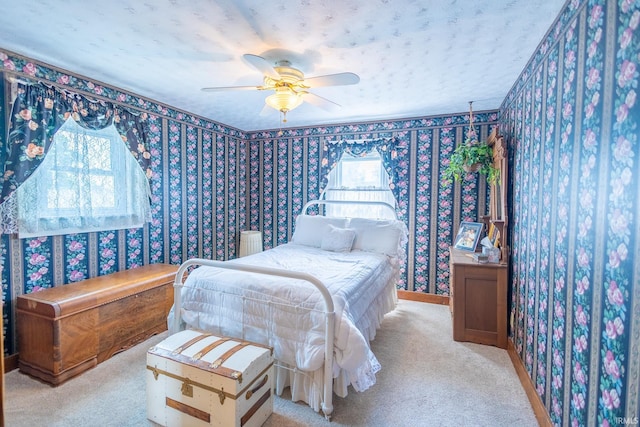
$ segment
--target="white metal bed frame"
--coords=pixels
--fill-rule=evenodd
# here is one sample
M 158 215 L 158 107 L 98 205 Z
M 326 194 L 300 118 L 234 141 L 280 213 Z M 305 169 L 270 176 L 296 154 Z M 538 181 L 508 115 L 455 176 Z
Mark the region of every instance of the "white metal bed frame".
M 326 419 L 329 420 L 333 412 L 333 377 L 332 373 L 334 350 L 335 321 L 334 302 L 331 295 L 323 282 L 310 274 L 280 269 L 233 263 L 222 261 L 198 258 L 192 258 L 182 263 L 177 271 L 174 283 L 174 314 L 172 331 L 179 331 L 181 327 L 181 311 L 182 305 L 181 290 L 184 286 L 184 275 L 191 266 L 206 266 L 224 269 L 262 274 L 304 280 L 315 286 L 321 294 L 324 301 L 325 329 L 325 353 L 323 369 L 323 375 L 324 379 L 322 409 Z M 314 205 L 341 204 L 358 204 L 383 206 L 393 212 L 394 218 L 397 219 L 396 208 L 385 202 L 375 201 L 347 201 L 313 200 L 306 203 L 303 208 L 301 214 L 306 214 L 307 209 Z

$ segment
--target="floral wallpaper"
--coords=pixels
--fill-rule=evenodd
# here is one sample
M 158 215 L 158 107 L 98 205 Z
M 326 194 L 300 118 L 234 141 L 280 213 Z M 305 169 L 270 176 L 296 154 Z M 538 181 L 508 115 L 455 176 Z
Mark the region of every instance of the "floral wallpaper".
M 246 171 L 246 135 L 237 130 L 110 87 L 98 85 L 90 80 L 68 73 L 11 53 L 0 51 L 0 72 L 10 72 L 25 80 L 34 79 L 53 82 L 85 94 L 118 102 L 148 113 L 148 130 L 150 159 L 153 220 L 143 228 L 27 239 L 19 239 L 14 235 L 0 234 L 0 275 L 4 300 L 5 353 L 10 354 L 17 352 L 15 314 L 15 300 L 19 295 L 151 263 L 165 263 L 178 264 L 191 257 L 227 259 L 235 257 L 239 230 L 245 229 Z M 9 88 L 3 79 L 0 104 L 3 119 L 1 126 L 5 125 Z M 4 145 L 6 132 L 2 126 L 2 138 L 0 146 Z
M 6 336 L 8 323 L 9 315 L 5 306 L 8 284 L 8 269 L 6 266 L 6 257 L 7 251 L 3 236 L 0 234 L 0 283 L 2 291 L 2 303 L 3 307 L 2 314 L 2 326 L 3 336 Z M 7 133 L 5 126 L 5 119 L 6 115 L 5 113 L 8 109 L 8 104 L 5 97 L 5 84 L 0 83 L 0 141 L 4 140 Z M 0 150 L 0 164 L 4 164 L 6 156 L 6 150 Z M 0 79 L 2 79 L 2 73 L 0 73 Z M 5 352 L 7 351 L 5 343 Z
M 510 146 L 512 170 L 512 294 L 511 305 L 513 342 L 554 425 L 590 426 L 636 425 L 640 416 L 639 393 L 640 361 L 640 293 L 639 266 L 640 210 L 638 204 L 640 187 L 639 146 L 640 105 L 636 100 L 639 80 L 640 22 L 640 1 L 570 1 L 503 103 L 500 121 Z

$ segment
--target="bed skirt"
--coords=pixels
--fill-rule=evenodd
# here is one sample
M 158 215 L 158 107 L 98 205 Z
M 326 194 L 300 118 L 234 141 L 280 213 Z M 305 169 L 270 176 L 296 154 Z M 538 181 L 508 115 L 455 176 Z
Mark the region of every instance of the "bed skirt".
M 275 371 L 275 391 L 277 395 L 281 396 L 285 389 L 289 386 L 292 402 L 302 401 L 306 403 L 317 412 L 321 410 L 324 383 L 322 368 L 312 372 L 304 372 L 281 362 L 276 362 Z M 398 278 L 394 277 L 392 286 L 387 286 L 378 296 L 372 304 L 373 309 L 356 322 L 356 326 L 370 342 L 374 339 L 377 331 L 381 324 L 385 315 L 395 309 L 398 300 L 395 284 Z M 339 368 L 335 362 L 333 372 L 334 377 L 333 392 L 340 397 L 347 397 L 349 384 L 358 392 L 364 391 L 376 383 L 376 373 L 382 368 L 374 354 L 369 352 L 369 363 L 361 369 L 356 378 L 351 378 L 345 370 Z

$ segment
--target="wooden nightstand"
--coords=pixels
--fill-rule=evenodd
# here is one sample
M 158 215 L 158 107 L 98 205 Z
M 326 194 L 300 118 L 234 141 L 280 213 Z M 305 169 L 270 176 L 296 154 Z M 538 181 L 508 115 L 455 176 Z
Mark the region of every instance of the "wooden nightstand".
M 507 265 L 492 263 L 480 264 L 467 255 L 473 254 L 450 247 L 450 308 L 453 319 L 453 337 L 455 341 L 467 341 L 482 344 L 494 345 L 501 348 L 507 348 Z

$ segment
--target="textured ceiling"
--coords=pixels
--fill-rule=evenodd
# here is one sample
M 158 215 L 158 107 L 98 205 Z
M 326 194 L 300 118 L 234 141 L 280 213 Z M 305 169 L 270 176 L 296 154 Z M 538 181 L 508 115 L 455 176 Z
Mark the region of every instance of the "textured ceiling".
M 471 100 L 475 110 L 494 109 L 498 107 L 561 10 L 564 0 L 251 0 L 106 0 L 30 0 L 23 2 L 0 0 L 0 47 L 100 81 L 246 131 L 277 128 L 281 126 L 279 113 L 274 110 L 266 116 L 260 116 L 267 93 L 259 91 L 201 92 L 201 87 L 263 84 L 261 73 L 244 61 L 242 55 L 250 52 L 272 61 L 287 59 L 308 77 L 343 72 L 355 72 L 362 79 L 358 85 L 315 88 L 312 92 L 341 105 L 340 110 L 329 112 L 305 103 L 288 114 L 287 127 L 413 117 L 466 111 Z

